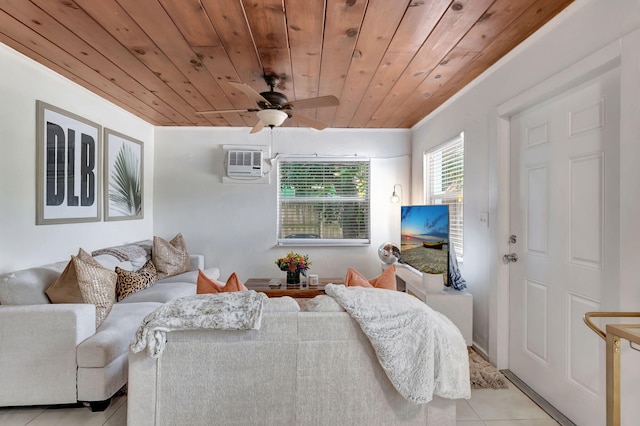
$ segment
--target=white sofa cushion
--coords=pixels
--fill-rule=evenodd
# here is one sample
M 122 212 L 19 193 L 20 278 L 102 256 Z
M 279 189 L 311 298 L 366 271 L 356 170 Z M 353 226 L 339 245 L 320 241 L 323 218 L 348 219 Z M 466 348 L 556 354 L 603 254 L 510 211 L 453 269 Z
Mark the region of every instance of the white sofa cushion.
M 264 305 L 263 306 L 264 312 L 299 312 L 300 310 L 299 304 L 292 298 L 288 296 L 284 296 L 282 297 L 270 298 L 264 301 Z
M 308 301 L 306 305 L 304 310 L 310 312 L 345 312 L 344 308 L 339 304 L 331 297 L 326 295 L 319 295 Z
M 49 300 L 44 292 L 48 287 L 56 281 L 67 265 L 68 261 L 59 262 L 0 275 L 0 304 L 5 305 L 19 305 L 50 304 Z
M 120 356 L 128 351 L 128 347 L 138 327 L 146 315 L 158 308 L 162 304 L 150 302 L 130 304 L 119 303 L 114 305 L 110 314 L 94 334 L 79 344 L 77 348 L 77 367 L 88 367 L 99 368 L 107 365 Z
M 158 280 L 158 283 L 163 283 L 182 282 L 191 283 L 195 285 L 197 282 L 198 272 L 197 268 L 191 271 L 168 277 Z M 218 279 L 220 276 L 220 270 L 216 267 L 211 267 L 213 268 L 202 269 L 206 276 L 212 279 Z
M 174 298 L 195 295 L 196 293 L 196 286 L 197 285 L 185 282 L 171 282 L 167 283 L 159 282 L 154 285 L 131 295 L 116 304 L 127 304 L 143 302 L 148 302 L 165 303 Z

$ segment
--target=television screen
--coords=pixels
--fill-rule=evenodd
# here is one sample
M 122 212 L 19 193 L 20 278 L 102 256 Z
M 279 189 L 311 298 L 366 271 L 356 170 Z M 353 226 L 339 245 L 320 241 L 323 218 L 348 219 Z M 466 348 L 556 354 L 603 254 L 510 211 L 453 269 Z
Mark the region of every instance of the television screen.
M 444 273 L 445 285 L 449 286 L 449 209 L 448 205 L 421 205 L 417 206 L 401 206 L 401 261 L 424 273 Z

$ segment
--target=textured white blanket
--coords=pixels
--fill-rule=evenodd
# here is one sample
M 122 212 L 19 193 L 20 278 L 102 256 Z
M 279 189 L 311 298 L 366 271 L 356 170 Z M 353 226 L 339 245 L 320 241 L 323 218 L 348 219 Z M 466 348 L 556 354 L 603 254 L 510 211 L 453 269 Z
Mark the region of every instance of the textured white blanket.
M 325 288 L 326 294 L 330 295 L 357 321 L 373 346 L 380 364 L 399 393 L 412 403 L 426 403 L 432 400 L 434 394 L 447 399 L 470 398 L 469 362 L 465 341 L 457 327 L 445 316 L 435 311 L 414 297 L 405 293 L 381 289 L 356 287 L 328 284 Z
M 226 330 L 239 330 L 260 329 L 261 325 L 263 301 L 268 298 L 265 294 L 252 291 L 243 291 L 215 294 L 204 294 L 177 298 L 171 300 L 146 316 L 137 331 L 131 346 L 132 351 L 136 353 L 147 348 L 151 357 L 156 358 L 160 356 L 164 349 L 166 341 L 166 332 L 176 330 L 200 329 L 204 328 Z

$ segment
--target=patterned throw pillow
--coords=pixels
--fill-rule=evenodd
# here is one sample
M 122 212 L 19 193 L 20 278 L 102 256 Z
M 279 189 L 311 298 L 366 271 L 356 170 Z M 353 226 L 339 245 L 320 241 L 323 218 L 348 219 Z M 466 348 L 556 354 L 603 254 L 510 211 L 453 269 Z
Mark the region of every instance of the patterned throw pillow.
M 154 236 L 153 240 L 152 259 L 158 274 L 158 280 L 171 276 L 190 271 L 190 260 L 186 245 L 182 235 L 179 232 L 172 240 L 168 242 L 160 237 Z
M 72 257 L 72 262 L 75 269 L 79 287 L 81 292 L 84 303 L 93 304 L 96 308 L 96 329 L 100 326 L 109 314 L 115 301 L 115 288 L 117 277 L 115 272 L 107 269 L 98 264 L 81 260 L 79 257 Z
M 76 271 L 76 269 L 72 260 L 70 260 L 65 269 L 54 283 L 44 291 L 52 303 L 85 303 L 82 296 L 78 282 Z M 87 252 L 80 248 L 76 257 L 95 266 L 100 266 L 98 262 L 93 259 Z
M 196 294 L 212 294 L 228 292 L 246 291 L 248 290 L 244 284 L 239 280 L 235 272 L 231 274 L 226 283 L 224 283 L 211 279 L 205 275 L 203 271 L 200 269 L 198 270 L 197 287 Z
M 152 286 L 157 282 L 157 273 L 156 268 L 153 262 L 149 260 L 138 271 L 129 271 L 116 267 L 115 271 L 117 275 L 116 290 L 115 289 L 116 299 L 118 302 L 131 295 L 139 291 Z
M 373 287 L 376 288 L 382 288 L 392 290 L 397 290 L 396 277 L 395 275 L 396 269 L 394 264 L 386 268 L 381 275 L 375 278 L 368 280 L 361 274 L 354 269 L 349 268 L 345 279 L 345 286 L 359 286 L 369 288 Z

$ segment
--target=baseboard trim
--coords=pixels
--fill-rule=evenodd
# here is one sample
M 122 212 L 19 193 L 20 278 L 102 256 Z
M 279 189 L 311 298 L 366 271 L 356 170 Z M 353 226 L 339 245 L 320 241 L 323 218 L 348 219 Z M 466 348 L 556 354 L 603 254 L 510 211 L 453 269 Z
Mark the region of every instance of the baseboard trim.
M 490 360 L 488 355 L 484 349 L 475 344 L 475 342 L 474 342 L 471 347 L 476 353 L 486 361 L 492 364 L 493 365 Z
M 575 424 L 546 400 L 542 397 L 518 377 L 508 369 L 500 370 L 500 372 L 511 382 L 550 416 L 562 426 L 576 426 Z

